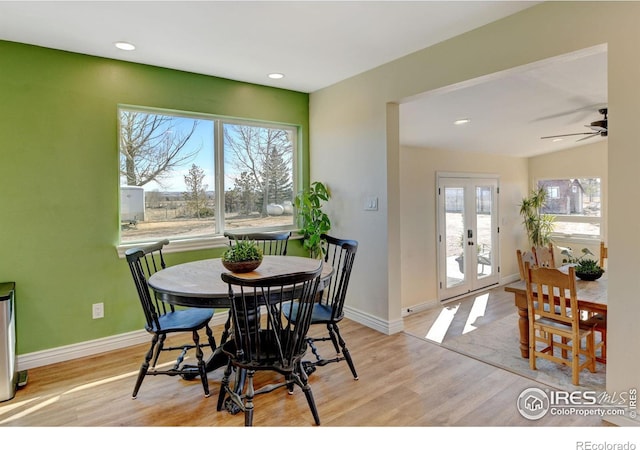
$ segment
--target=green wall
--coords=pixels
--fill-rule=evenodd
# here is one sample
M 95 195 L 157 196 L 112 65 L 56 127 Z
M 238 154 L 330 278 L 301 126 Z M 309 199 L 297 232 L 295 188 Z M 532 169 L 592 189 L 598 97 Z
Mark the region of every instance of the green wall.
M 189 73 L 0 41 L 0 206 L 2 213 L 0 227 L 0 281 L 16 281 L 17 354 L 24 354 L 142 329 L 143 319 L 126 261 L 118 257 L 116 250 L 119 228 L 118 210 L 119 192 L 117 130 L 117 105 L 121 103 L 271 121 L 300 126 L 305 178 L 308 173 L 308 94 Z M 221 248 L 172 254 L 166 256 L 170 264 L 220 255 Z M 91 304 L 104 301 L 105 319 L 91 319 Z

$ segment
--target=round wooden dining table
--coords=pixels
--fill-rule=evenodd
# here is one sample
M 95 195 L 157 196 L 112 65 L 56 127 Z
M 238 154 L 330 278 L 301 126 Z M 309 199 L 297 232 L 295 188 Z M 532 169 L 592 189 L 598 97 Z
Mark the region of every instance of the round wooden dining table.
M 168 267 L 153 274 L 148 281 L 149 286 L 153 289 L 159 299 L 170 304 L 188 307 L 215 308 L 227 309 L 231 307 L 229 296 L 229 286 L 221 278 L 221 274 L 229 271 L 223 266 L 220 258 L 214 258 L 189 262 Z M 235 275 L 242 278 L 255 279 L 301 272 L 314 271 L 322 264 L 320 290 L 328 282 L 333 272 L 332 266 L 319 259 L 295 256 L 266 255 L 258 268 L 254 271 Z M 214 351 L 207 363 L 207 370 L 211 371 L 226 364 L 227 358 L 223 356 L 221 351 Z M 220 345 L 226 340 L 227 336 L 225 329 Z
M 213 308 L 230 308 L 228 285 L 220 279 L 223 272 L 230 272 L 223 266 L 220 258 L 201 260 L 170 266 L 152 275 L 148 281 L 149 286 L 153 289 L 160 299 L 168 303 L 181 306 Z M 315 270 L 323 263 L 321 280 L 325 281 L 329 279 L 332 273 L 332 267 L 321 260 L 297 256 L 286 256 L 266 255 L 261 264 L 255 271 L 233 275 L 243 278 L 254 279 Z

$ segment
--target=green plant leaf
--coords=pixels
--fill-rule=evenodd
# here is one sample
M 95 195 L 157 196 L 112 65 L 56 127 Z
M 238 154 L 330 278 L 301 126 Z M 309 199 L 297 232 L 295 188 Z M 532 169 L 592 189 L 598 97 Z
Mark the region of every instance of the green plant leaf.
M 331 223 L 327 214 L 322 211 L 323 203 L 329 200 L 330 196 L 329 190 L 322 182 L 313 182 L 310 186 L 299 193 L 294 200 L 294 204 L 297 214 L 297 223 L 304 238 L 303 243 L 303 247 L 310 252 L 311 256 L 317 256 L 322 254 L 322 241 L 320 238 L 321 234 L 326 233 L 331 229 Z

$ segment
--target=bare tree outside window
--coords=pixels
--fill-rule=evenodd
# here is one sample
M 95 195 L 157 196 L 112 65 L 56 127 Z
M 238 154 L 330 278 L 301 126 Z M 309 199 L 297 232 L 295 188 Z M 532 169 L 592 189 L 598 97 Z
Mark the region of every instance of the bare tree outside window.
M 210 216 L 213 214 L 213 210 L 207 208 L 207 197 L 206 193 L 207 185 L 203 183 L 205 176 L 205 171 L 193 163 L 186 176 L 184 175 L 185 184 L 188 190 L 184 193 L 184 197 L 187 203 L 187 208 L 194 217 L 201 218 L 204 216 Z
M 125 110 L 120 111 L 120 147 L 121 163 L 120 172 L 126 179 L 126 184 L 130 186 L 143 186 L 152 181 L 156 181 L 160 186 L 163 178 L 169 175 L 171 171 L 191 160 L 200 151 L 200 147 L 190 151 L 183 151 L 194 133 L 198 122 L 194 120 L 191 129 L 181 133 L 176 125 L 177 117 L 145 113 Z
M 290 229 L 294 227 L 293 209 L 294 151 L 296 145 L 297 131 L 295 127 L 235 119 L 229 120 L 208 115 L 193 113 L 146 111 L 138 107 L 124 107 L 119 110 L 120 128 L 120 243 L 149 242 L 162 238 L 178 239 L 209 238 L 214 235 L 222 235 L 225 229 L 251 228 L 257 230 Z M 217 174 L 224 175 L 226 188 L 218 189 Z M 224 205 L 224 217 L 217 217 L 217 205 Z M 217 135 L 219 129 L 224 133 L 221 140 Z M 224 163 L 222 167 L 215 165 L 219 161 Z
M 270 203 L 281 204 L 286 201 L 292 201 L 292 191 L 291 169 L 293 154 L 293 148 L 289 131 L 283 129 L 227 124 L 224 128 L 225 158 L 238 173 L 242 174 L 242 180 L 236 178 L 235 182 L 247 187 L 249 178 L 257 190 L 256 194 L 260 204 L 255 205 L 262 217 L 268 214 L 267 208 Z

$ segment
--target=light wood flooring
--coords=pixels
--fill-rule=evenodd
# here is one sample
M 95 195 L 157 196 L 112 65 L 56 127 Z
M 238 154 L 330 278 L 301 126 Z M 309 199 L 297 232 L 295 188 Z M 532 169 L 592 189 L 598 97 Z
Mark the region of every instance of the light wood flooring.
M 514 304 L 513 294 L 504 291 L 504 287 L 495 287 L 495 288 L 459 299 L 448 301 L 442 304 L 420 312 L 408 315 L 404 320 L 405 332 L 420 337 L 424 337 L 429 333 L 441 314 L 448 309 L 456 309 L 456 313 L 451 322 L 447 324 L 446 331 L 442 333 L 439 342 L 444 343 L 449 339 L 461 336 L 466 326 L 482 327 L 510 315 L 516 311 Z M 479 306 L 479 311 L 475 311 Z
M 364 427 L 537 426 L 606 426 L 598 417 L 547 416 L 537 421 L 530 421 L 520 416 L 516 409 L 516 399 L 525 388 L 539 386 L 530 380 L 448 350 L 404 332 L 388 336 L 346 319 L 342 323 L 343 334 L 352 352 L 360 380 L 353 380 L 345 362 L 320 367 L 310 378 L 323 427 Z M 0 427 L 75 427 L 80 426 L 121 427 L 176 426 L 207 427 L 212 426 L 243 427 L 243 416 L 216 411 L 218 388 L 222 373 L 221 368 L 209 373 L 211 396 L 205 399 L 199 380 L 186 381 L 177 377 L 159 376 L 146 378 L 136 400 L 131 399 L 131 393 L 146 344 L 29 370 L 28 384 L 17 392 L 14 399 L 0 403 Z M 313 421 L 303 394 L 297 389 L 292 396 L 281 390 L 255 398 L 254 426 L 281 426 L 312 427 Z M 407 327 L 415 331 L 422 326 L 420 315 L 429 316 L 434 311 L 426 311 L 407 318 Z M 323 346 L 323 353 L 330 355 L 330 349 Z M 496 304 L 496 318 L 501 314 Z

